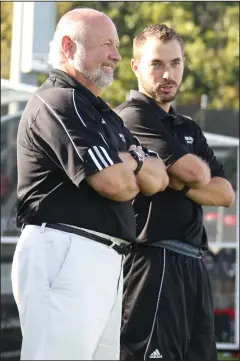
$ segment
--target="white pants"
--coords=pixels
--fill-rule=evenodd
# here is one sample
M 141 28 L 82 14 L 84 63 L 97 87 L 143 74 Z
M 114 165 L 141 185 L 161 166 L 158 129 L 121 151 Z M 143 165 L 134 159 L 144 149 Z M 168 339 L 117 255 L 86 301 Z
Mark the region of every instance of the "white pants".
M 37 226 L 25 226 L 18 242 L 14 256 L 12 268 L 12 278 L 13 294 L 18 307 L 23 340 L 21 354 L 21 360 L 120 360 L 120 330 L 122 306 L 122 292 L 123 284 L 122 269 L 123 257 L 107 246 L 80 236 Z

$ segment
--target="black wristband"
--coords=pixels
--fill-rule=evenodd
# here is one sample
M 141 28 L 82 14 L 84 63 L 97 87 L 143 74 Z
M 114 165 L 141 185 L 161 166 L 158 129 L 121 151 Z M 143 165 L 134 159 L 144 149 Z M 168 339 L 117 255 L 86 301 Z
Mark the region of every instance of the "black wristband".
M 134 150 L 130 151 L 129 152 L 134 159 L 136 160 L 137 164 L 137 166 L 135 170 L 134 169 L 134 174 L 137 175 L 140 171 L 143 165 L 144 160 L 141 154 L 137 152 Z
M 181 193 L 185 195 L 190 189 L 190 187 L 186 185 L 183 185 L 185 186 L 181 189 L 183 190 L 180 190 Z

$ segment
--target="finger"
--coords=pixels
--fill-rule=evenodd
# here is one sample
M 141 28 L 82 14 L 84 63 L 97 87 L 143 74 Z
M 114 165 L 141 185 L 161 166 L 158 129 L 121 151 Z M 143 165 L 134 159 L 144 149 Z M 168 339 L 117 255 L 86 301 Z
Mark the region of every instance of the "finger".
M 142 148 L 141 146 L 137 146 L 136 149 L 136 151 L 142 155 L 144 157 L 145 157 L 145 153 Z
M 136 144 L 135 146 L 134 144 L 130 146 L 128 150 L 129 151 L 135 150 L 136 152 Z

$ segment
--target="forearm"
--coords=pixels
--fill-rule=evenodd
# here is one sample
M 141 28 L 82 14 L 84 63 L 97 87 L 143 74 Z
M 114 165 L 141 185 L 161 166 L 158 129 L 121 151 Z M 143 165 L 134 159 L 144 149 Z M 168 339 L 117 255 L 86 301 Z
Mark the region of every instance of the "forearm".
M 146 157 L 144 161 L 143 165 L 140 171 L 136 177 L 137 183 L 141 193 L 148 196 L 164 190 L 168 184 L 168 177 L 165 168 L 164 164 L 159 158 L 153 157 Z M 119 153 L 119 156 L 122 160 L 124 164 L 134 172 L 137 166 L 136 160 L 128 153 Z
M 201 205 L 210 206 L 219 206 L 230 207 L 234 201 L 235 195 L 230 183 L 226 180 L 222 178 L 217 177 L 213 177 L 209 183 L 205 186 L 201 188 L 197 189 L 190 189 L 186 194 L 187 197 L 196 203 Z
M 192 154 L 187 154 L 178 160 L 178 161 L 168 168 L 168 173 L 170 177 L 173 176 L 178 178 L 182 182 L 187 185 L 191 188 L 201 188 L 209 183 L 211 178 L 211 173 L 209 167 L 205 161 L 196 156 Z
M 132 170 L 122 163 L 120 163 L 109 167 L 86 178 L 87 183 L 96 191 L 101 195 L 106 198 L 116 201 L 123 202 L 128 201 L 134 199 L 138 192 L 139 192 L 139 188 L 137 184 L 136 178 Z
M 149 196 L 157 193 L 164 190 L 167 187 L 169 179 L 165 169 L 164 163 L 158 158 L 152 157 L 146 157 L 143 165 L 139 173 L 136 177 L 138 185 L 142 194 Z
M 203 162 L 202 167 L 202 172 L 200 176 L 199 176 L 197 180 L 193 181 L 190 180 L 185 183 L 188 186 L 193 189 L 201 189 L 201 188 L 206 186 L 210 183 L 211 179 L 211 172 L 208 166 L 205 162 Z

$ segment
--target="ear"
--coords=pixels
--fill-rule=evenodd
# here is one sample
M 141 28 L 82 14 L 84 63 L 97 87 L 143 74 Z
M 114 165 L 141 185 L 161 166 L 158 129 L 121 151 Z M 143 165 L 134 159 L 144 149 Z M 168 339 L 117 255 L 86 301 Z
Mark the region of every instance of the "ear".
M 131 59 L 131 66 L 132 70 L 135 74 L 136 75 L 137 75 L 139 64 L 139 62 L 137 60 L 133 59 Z
M 67 59 L 68 58 L 72 58 L 73 56 L 74 51 L 73 50 L 73 46 L 74 44 L 69 36 L 63 36 L 61 43 L 63 52 Z

